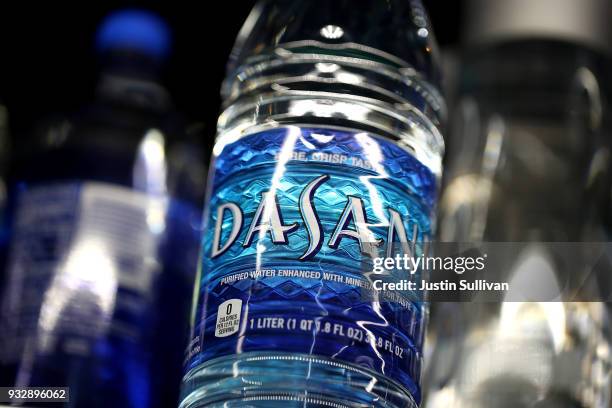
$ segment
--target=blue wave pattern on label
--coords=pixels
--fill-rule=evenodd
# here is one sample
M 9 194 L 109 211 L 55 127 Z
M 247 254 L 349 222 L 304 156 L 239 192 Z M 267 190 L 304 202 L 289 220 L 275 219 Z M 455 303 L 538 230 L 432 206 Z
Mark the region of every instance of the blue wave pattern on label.
M 187 371 L 212 358 L 255 351 L 284 352 L 324 356 L 374 370 L 402 384 L 418 402 L 425 307 L 421 302 L 373 302 L 363 293 L 370 290 L 365 275 L 369 242 L 383 257 L 387 247 L 392 214 L 398 215 L 406 236 L 422 243 L 430 234 L 436 195 L 436 180 L 431 171 L 395 143 L 371 134 L 331 129 L 289 126 L 252 134 L 225 146 L 215 160 L 211 194 L 206 213 L 206 229 L 203 239 L 202 273 L 194 320 L 194 337 L 190 346 Z M 391 236 L 396 238 L 399 226 L 395 224 Z

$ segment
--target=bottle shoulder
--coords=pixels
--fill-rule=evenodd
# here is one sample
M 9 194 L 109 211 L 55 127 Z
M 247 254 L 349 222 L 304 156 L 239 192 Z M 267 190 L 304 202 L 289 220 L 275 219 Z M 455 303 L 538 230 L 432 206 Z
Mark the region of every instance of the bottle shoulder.
M 441 159 L 444 149 L 442 129 L 446 114 L 446 108 L 440 92 L 417 72 L 405 70 L 376 62 L 364 62 L 354 58 L 323 55 L 301 55 L 271 56 L 267 59 L 260 58 L 256 64 L 245 66 L 227 79 L 224 88 L 226 103 L 218 123 L 218 135 L 230 139 L 268 127 L 288 125 L 310 125 L 340 128 L 368 132 L 387 138 L 399 144 L 431 168 L 438 175 L 441 171 Z
M 104 104 L 93 104 L 77 114 L 67 117 L 55 117 L 44 120 L 16 146 L 11 172 L 11 180 L 25 179 L 35 181 L 74 180 L 92 180 L 113 182 L 129 186 L 133 186 L 135 173 L 138 169 L 150 173 L 154 167 L 165 173 L 165 180 L 169 183 L 184 183 L 185 173 L 190 178 L 196 178 L 185 169 L 201 170 L 205 166 L 201 147 L 194 138 L 187 135 L 185 124 L 181 118 L 171 114 L 153 115 L 147 112 L 129 111 Z

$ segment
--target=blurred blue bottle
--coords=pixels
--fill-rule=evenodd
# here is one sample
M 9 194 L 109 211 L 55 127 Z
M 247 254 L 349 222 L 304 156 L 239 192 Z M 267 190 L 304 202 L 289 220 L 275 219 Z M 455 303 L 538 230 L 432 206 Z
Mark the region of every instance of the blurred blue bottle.
M 416 407 L 421 399 L 419 382 L 426 306 L 417 294 L 406 291 L 391 302 L 370 289 L 373 257 L 394 253 L 393 247 L 413 248 L 417 255 L 432 232 L 443 145 L 440 128 L 446 109 L 437 89 L 438 73 L 435 43 L 426 13 L 420 1 L 391 0 L 343 1 L 318 0 L 314 1 L 264 1 L 257 4 L 239 34 L 222 91 L 225 109 L 220 117 L 205 213 L 202 260 L 192 317 L 193 331 L 188 353 L 180 407 Z
M 181 119 L 173 110 L 169 95 L 160 83 L 159 73 L 170 50 L 169 29 L 161 19 L 146 11 L 130 10 L 114 13 L 103 22 L 96 37 L 102 68 L 95 101 L 73 118 L 47 124 L 19 148 L 11 174 L 12 231 L 7 268 L 8 277 L 2 304 L 1 337 L 2 386 L 70 386 L 70 407 L 165 407 L 177 404 L 185 344 L 187 340 L 189 305 L 197 262 L 205 170 L 197 140 L 189 136 Z

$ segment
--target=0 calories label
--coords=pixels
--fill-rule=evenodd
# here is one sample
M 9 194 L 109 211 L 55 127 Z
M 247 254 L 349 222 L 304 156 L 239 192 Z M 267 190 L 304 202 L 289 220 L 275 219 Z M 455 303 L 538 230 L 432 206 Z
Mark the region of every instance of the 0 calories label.
M 295 353 L 317 356 L 319 361 L 339 361 L 375 371 L 404 387 L 418 400 L 423 337 L 426 306 L 409 292 L 395 299 L 386 299 L 372 288 L 372 258 L 393 255 L 398 251 L 418 254 L 431 231 L 431 221 L 436 195 L 436 180 L 431 171 L 405 150 L 391 141 L 368 133 L 290 126 L 251 134 L 224 146 L 215 158 L 212 191 L 205 214 L 206 229 L 202 246 L 203 252 L 199 291 L 194 304 L 194 335 L 188 351 L 187 371 L 219 356 L 248 352 Z M 420 279 L 418 272 L 405 278 Z
M 215 337 L 227 337 L 237 332 L 240 325 L 240 321 L 242 301 L 241 299 L 232 299 L 226 301 L 219 305 L 217 313 L 217 319 L 215 329 Z

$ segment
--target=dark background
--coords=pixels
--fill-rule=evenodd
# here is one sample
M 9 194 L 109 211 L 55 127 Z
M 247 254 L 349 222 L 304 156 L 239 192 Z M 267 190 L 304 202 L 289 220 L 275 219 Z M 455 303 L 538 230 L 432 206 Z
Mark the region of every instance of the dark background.
M 175 1 L 162 3 L 118 1 L 94 2 L 26 2 L 13 6 L 3 5 L 0 12 L 0 99 L 9 109 L 12 138 L 22 138 L 39 119 L 50 114 L 60 114 L 74 111 L 92 98 L 97 74 L 96 58 L 93 46 L 93 39 L 97 24 L 110 11 L 127 7 L 145 8 L 156 12 L 166 19 L 172 28 L 174 37 L 174 50 L 165 72 L 164 81 L 173 96 L 176 106 L 190 120 L 204 123 L 204 136 L 212 138 L 219 107 L 219 87 L 224 74 L 224 67 L 236 35 L 254 2 L 250 0 L 224 0 L 180 3 Z M 447 47 L 458 41 L 461 1 L 423 0 L 429 11 L 440 44 Z M 354 0 L 357 8 L 360 0 Z

